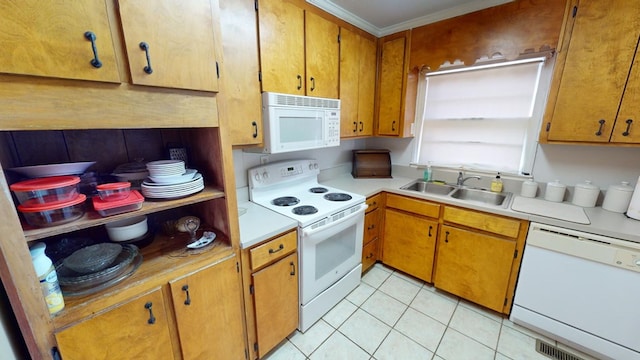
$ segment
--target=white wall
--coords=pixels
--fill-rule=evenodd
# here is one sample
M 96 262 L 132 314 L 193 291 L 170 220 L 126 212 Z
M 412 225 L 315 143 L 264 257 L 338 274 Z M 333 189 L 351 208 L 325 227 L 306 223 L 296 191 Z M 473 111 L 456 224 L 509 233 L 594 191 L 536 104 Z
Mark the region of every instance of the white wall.
M 357 139 L 355 140 L 341 140 L 340 147 L 335 147 L 278 154 L 267 155 L 245 152 L 241 150 L 233 150 L 233 155 L 236 183 L 237 188 L 248 187 L 247 176 L 247 169 L 260 165 L 261 156 L 268 156 L 269 162 L 291 159 L 314 159 L 318 160 L 320 170 L 327 170 L 347 163 L 351 163 L 352 157 L 352 150 L 367 148 L 364 139 Z
M 571 186 L 588 179 L 605 191 L 610 184 L 617 184 L 621 181 L 629 181 L 633 187 L 640 175 L 640 148 L 631 148 L 607 146 L 569 145 L 552 145 L 546 144 L 537 146 L 533 170 L 534 179 L 539 182 L 548 182 L 556 179 Z M 366 144 L 368 148 L 385 148 L 391 150 L 391 157 L 393 165 L 408 165 L 412 156 L 414 139 L 372 138 L 367 140 Z

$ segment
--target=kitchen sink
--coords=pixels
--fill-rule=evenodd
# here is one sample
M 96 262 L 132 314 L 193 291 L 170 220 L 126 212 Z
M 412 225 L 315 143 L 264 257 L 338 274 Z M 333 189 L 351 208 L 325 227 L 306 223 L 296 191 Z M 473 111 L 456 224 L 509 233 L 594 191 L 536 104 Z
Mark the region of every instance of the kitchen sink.
M 421 180 L 417 180 L 400 188 L 402 189 L 438 195 L 447 195 L 457 188 L 454 186 L 443 184 L 432 183 Z
M 448 196 L 456 199 L 474 202 L 477 202 L 490 205 L 501 206 L 505 207 L 507 206 L 512 195 L 512 193 L 507 192 L 501 193 L 497 193 L 482 189 L 466 188 L 459 188 Z

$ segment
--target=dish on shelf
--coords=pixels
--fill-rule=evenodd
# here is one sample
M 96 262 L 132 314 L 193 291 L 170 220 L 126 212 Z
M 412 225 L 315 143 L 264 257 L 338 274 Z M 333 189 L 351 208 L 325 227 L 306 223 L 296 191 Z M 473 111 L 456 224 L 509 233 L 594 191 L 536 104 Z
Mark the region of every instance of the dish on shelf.
M 146 215 L 142 215 L 140 216 L 132 217 L 109 223 L 105 225 L 110 240 L 116 242 L 131 240 L 142 236 L 148 232 L 148 220 Z
M 107 284 L 114 284 L 110 281 L 120 277 L 130 269 L 129 265 L 140 255 L 138 248 L 134 245 L 123 245 L 121 251 L 110 265 L 102 270 L 93 273 L 83 274 L 76 272 L 66 266 L 64 260 L 57 262 L 55 266 L 59 284 L 63 290 L 63 294 L 82 292 Z
M 10 168 L 6 169 L 30 178 L 48 177 L 52 176 L 71 175 L 78 175 L 83 173 L 91 166 L 97 162 L 91 161 L 89 162 L 77 162 L 71 163 L 51 164 L 31 166 Z
M 67 223 L 81 218 L 85 214 L 84 203 L 86 199 L 86 195 L 80 194 L 74 199 L 69 201 L 44 204 L 38 204 L 26 206 L 24 205 L 19 205 L 18 209 L 23 215 L 27 223 L 32 226 L 39 227 L 45 227 L 54 226 Z
M 78 190 L 80 179 L 78 176 L 55 176 L 53 177 L 39 178 L 21 181 L 10 185 L 10 189 L 13 191 L 21 205 L 28 206 L 44 204 L 48 204 L 52 205 L 57 202 L 65 202 L 73 200 L 77 198 L 79 194 Z
M 153 184 L 166 185 L 170 185 L 183 183 L 188 181 L 193 180 L 197 173 L 197 170 L 193 169 L 186 169 L 185 173 L 180 175 L 166 176 L 148 176 L 153 182 Z
M 99 198 L 104 201 L 114 201 L 123 200 L 130 196 L 131 188 L 131 183 L 127 181 L 125 182 L 116 182 L 101 184 L 96 186 L 96 190 L 98 191 Z
M 122 246 L 120 244 L 108 243 L 100 243 L 79 249 L 63 260 L 64 265 L 70 269 L 78 273 L 85 274 L 98 272 L 113 263 L 122 250 Z
M 146 198 L 161 199 L 170 199 L 182 197 L 196 193 L 204 189 L 204 182 L 201 174 L 197 173 L 192 180 L 183 183 L 177 184 L 165 185 L 155 184 L 151 182 L 144 181 L 142 184 L 142 193 Z
M 149 176 L 154 177 L 164 176 L 168 177 L 173 176 L 178 176 L 184 174 L 186 170 L 184 161 L 180 160 L 160 160 L 147 163 L 146 167 L 149 172 Z

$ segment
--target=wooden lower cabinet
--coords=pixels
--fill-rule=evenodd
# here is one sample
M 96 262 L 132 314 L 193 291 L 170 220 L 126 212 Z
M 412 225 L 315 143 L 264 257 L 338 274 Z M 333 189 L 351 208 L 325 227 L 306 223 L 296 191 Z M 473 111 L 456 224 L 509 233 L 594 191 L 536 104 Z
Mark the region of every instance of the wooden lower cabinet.
M 173 359 L 175 353 L 181 353 L 183 360 L 200 359 L 245 359 L 245 350 L 242 299 L 236 255 L 169 282 L 168 286 L 158 288 L 120 304 L 97 315 L 56 333 L 55 335 L 63 360 L 110 359 Z M 165 296 L 171 296 L 173 308 L 165 302 Z M 176 329 L 170 320 L 173 311 Z M 176 344 L 171 339 L 178 339 L 180 343 Z
M 370 268 L 376 263 L 378 250 L 378 239 L 376 238 L 375 240 L 371 241 L 363 246 L 362 257 L 362 271 L 363 273 Z
M 298 327 L 298 270 L 297 253 L 295 252 L 252 275 L 253 282 L 258 348 L 258 353 L 261 358 L 289 335 Z
M 516 241 L 444 225 L 441 230 L 441 234 L 438 243 L 436 272 L 434 278 L 434 283 L 436 287 L 501 313 L 506 301 L 507 292 L 516 245 Z
M 167 312 L 163 299 L 162 288 L 157 288 L 150 292 L 135 298 L 79 323 L 56 333 L 55 337 L 60 351 L 64 360 L 109 359 L 173 359 L 173 352 L 169 328 Z
M 382 195 L 377 195 L 367 198 L 366 202 L 368 206 L 365 217 L 363 243 L 362 258 L 362 271 L 363 273 L 375 264 L 378 258 L 380 227 L 380 214 L 382 210 L 379 209 L 382 199 Z
M 171 292 L 183 359 L 243 359 L 245 355 L 245 342 L 240 334 L 244 334 L 242 301 L 240 275 L 237 269 L 236 256 L 222 262 L 205 268 L 170 282 Z
M 408 274 L 428 282 L 432 281 L 433 260 L 435 251 L 438 221 L 388 208 L 385 211 L 383 244 L 382 249 L 382 259 L 383 263 Z

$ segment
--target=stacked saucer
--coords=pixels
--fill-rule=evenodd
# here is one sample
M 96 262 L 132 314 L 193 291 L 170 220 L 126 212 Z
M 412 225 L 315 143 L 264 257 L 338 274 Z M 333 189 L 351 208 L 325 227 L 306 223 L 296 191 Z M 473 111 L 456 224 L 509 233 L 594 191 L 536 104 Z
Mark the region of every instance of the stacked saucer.
M 162 160 L 148 163 L 147 168 L 149 172 L 149 178 L 142 183 L 141 188 L 143 194 L 146 198 L 159 199 L 170 199 L 184 197 L 198 192 L 204 189 L 204 184 L 202 176 L 194 169 L 186 169 L 183 160 Z

